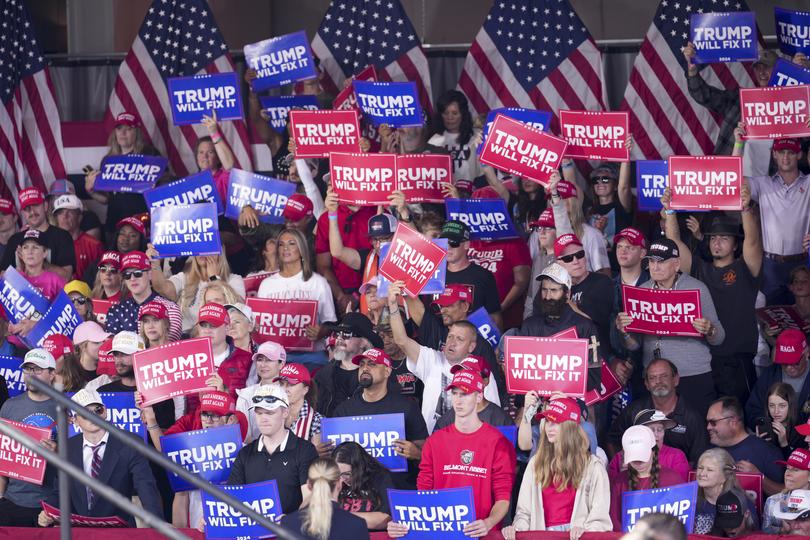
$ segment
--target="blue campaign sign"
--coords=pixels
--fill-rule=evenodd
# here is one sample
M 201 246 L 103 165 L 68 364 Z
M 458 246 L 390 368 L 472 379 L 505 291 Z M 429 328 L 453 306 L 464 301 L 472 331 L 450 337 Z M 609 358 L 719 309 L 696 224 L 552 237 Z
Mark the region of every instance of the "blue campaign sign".
M 216 188 L 211 170 L 206 170 L 183 178 L 166 185 L 148 190 L 143 194 L 149 208 L 177 205 L 187 205 L 205 202 L 212 202 L 216 204 L 218 214 L 222 214 L 224 210 L 224 205 Z
M 238 219 L 241 209 L 246 206 L 250 206 L 262 215 L 260 219 L 264 223 L 278 224 L 285 223 L 282 215 L 288 199 L 295 191 L 295 184 L 288 182 L 238 169 L 231 169 L 226 205 L 225 216 L 232 219 Z
M 660 198 L 668 185 L 668 162 L 665 160 L 641 160 L 636 162 L 637 198 L 639 211 L 657 212 L 661 210 L 662 206 L 660 202 Z
M 26 391 L 26 385 L 23 378 L 21 366 L 23 362 L 23 358 L 14 357 L 10 356 L 0 355 L 0 375 L 5 379 L 9 394 L 9 397 L 13 397 Z
M 793 56 L 797 53 L 801 52 L 810 57 L 810 12 L 789 10 L 778 7 L 774 7 L 774 12 L 776 27 L 776 32 L 781 52 Z
M 409 529 L 406 537 L 410 540 L 432 540 L 440 536 L 444 540 L 469 539 L 463 532 L 464 526 L 476 520 L 472 487 L 468 487 L 423 491 L 411 491 L 388 489 L 389 505 L 392 521 L 407 525 Z
M 76 309 L 73 303 L 64 291 L 60 291 L 54 300 L 50 308 L 34 327 L 22 340 L 31 347 L 41 347 L 44 339 L 53 334 L 62 334 L 71 339 L 76 328 L 83 320 Z
M 440 294 L 445 290 L 446 272 L 447 263 L 445 257 L 439 265 L 436 270 L 433 277 L 430 278 L 420 294 Z M 377 291 L 377 296 L 382 298 L 387 296 L 388 287 L 391 282 L 378 272 L 379 285 Z M 380 246 L 380 255 L 378 259 L 378 267 L 385 258 L 390 247 L 390 243 L 385 243 Z M 440 247 L 446 251 L 448 248 L 448 240 L 439 238 L 441 239 L 432 239 L 431 242 Z
M 234 509 L 229 505 L 214 498 L 205 492 L 201 492 L 203 509 L 203 515 L 205 522 L 205 535 L 207 539 L 234 539 L 251 540 L 273 536 L 270 532 L 242 513 Z M 276 480 L 271 480 L 254 484 L 222 486 L 218 487 L 268 519 L 278 523 L 283 515 Z
M 216 206 L 212 202 L 188 205 L 159 207 L 152 207 L 150 216 L 151 232 L 151 241 L 161 258 L 188 256 L 216 255 L 222 252 Z
M 220 73 L 170 78 L 167 81 L 169 97 L 171 104 L 173 121 L 174 125 L 200 124 L 204 115 L 211 116 L 215 110 L 218 121 L 243 119 L 243 113 L 239 78 L 235 72 Z
M 229 476 L 231 467 L 239 451 L 243 447 L 240 427 L 235 424 L 219 427 L 192 431 L 160 437 L 162 453 L 184 468 L 210 482 L 216 484 L 224 483 Z M 191 490 L 193 487 L 175 474 L 168 473 L 169 481 L 172 488 L 175 492 Z
M 779 58 L 772 71 L 772 75 L 768 85 L 771 86 L 788 86 L 805 85 L 810 84 L 810 70 L 804 67 L 781 58 Z
M 21 274 L 15 268 L 10 266 L 6 270 L 0 282 L 0 302 L 10 322 L 17 323 L 24 319 L 38 319 L 45 315 L 50 306 L 48 300 Z
M 353 84 L 357 103 L 363 113 L 374 125 L 387 124 L 393 127 L 423 126 L 424 122 L 417 89 L 415 82 L 380 82 L 355 80 Z
M 147 432 L 146 427 L 141 420 L 141 410 L 135 406 L 134 392 L 103 392 L 99 394 L 107 411 L 106 420 L 112 423 L 121 429 L 134 434 L 146 442 L 147 440 Z M 73 422 L 69 427 L 69 435 L 72 436 L 82 432 Z
M 299 96 L 259 96 L 261 106 L 268 116 L 268 122 L 271 128 L 277 132 L 282 134 L 286 132 L 288 120 L 289 111 L 293 109 L 318 110 L 319 108 L 317 97 L 312 95 L 303 95 Z
M 512 444 L 513 446 L 517 446 L 517 426 L 513 425 L 508 426 L 495 426 Z
M 407 460 L 396 453 L 393 443 L 398 439 L 405 440 L 404 413 L 398 413 L 355 417 L 322 418 L 321 431 L 321 439 L 331 441 L 336 445 L 346 441 L 354 441 L 361 445 L 369 455 L 377 459 L 380 463 L 391 471 L 398 472 L 407 471 Z
M 692 14 L 690 22 L 690 28 L 691 42 L 695 45 L 696 52 L 694 63 L 699 64 L 717 62 L 748 61 L 754 60 L 758 57 L 755 14 L 751 12 L 725 12 L 721 13 L 708 13 Z
M 505 107 L 492 110 L 488 113 L 482 136 L 482 141 L 477 150 L 479 156 L 489 134 L 490 127 L 494 121 L 496 116 L 500 114 L 519 121 L 537 129 L 548 132 L 552 118 L 552 114 L 548 111 L 510 107 Z
M 155 182 L 163 175 L 168 163 L 167 158 L 160 156 L 151 156 L 130 154 L 105 157 L 101 164 L 101 171 L 94 184 L 94 191 L 111 192 L 130 192 L 141 193 L 154 187 Z
M 507 209 L 506 202 L 502 199 L 446 199 L 446 212 L 448 220 L 459 220 L 465 223 L 470 229 L 472 239 L 489 240 L 516 238 L 518 234 Z
M 501 334 L 497 326 L 490 316 L 485 307 L 481 307 L 469 315 L 467 319 L 470 323 L 474 324 L 478 330 L 478 332 L 491 346 L 493 350 L 497 348 L 501 340 Z
M 629 532 L 638 520 L 646 514 L 656 512 L 664 513 L 672 515 L 679 519 L 684 525 L 687 533 L 692 533 L 696 510 L 697 488 L 697 481 L 673 486 L 648 490 L 641 490 L 622 493 L 622 532 Z
M 311 79 L 317 76 L 317 71 L 314 63 L 307 36 L 304 30 L 290 34 L 275 37 L 244 46 L 245 59 L 248 67 L 256 71 L 257 77 L 251 81 L 252 89 L 256 92 L 302 80 Z

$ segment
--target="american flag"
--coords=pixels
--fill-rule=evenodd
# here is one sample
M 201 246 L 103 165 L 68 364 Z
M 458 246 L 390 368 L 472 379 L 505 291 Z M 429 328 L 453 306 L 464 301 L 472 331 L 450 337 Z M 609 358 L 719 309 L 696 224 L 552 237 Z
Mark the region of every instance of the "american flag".
M 423 107 L 432 110 L 431 82 L 427 59 L 414 29 L 399 0 L 333 0 L 312 42 L 312 50 L 319 59 L 323 75 L 321 83 L 326 91 L 337 94 L 342 87 L 345 79 L 359 72 L 369 65 L 375 66 L 379 75 L 392 81 L 416 81 Z
M 172 77 L 235 71 L 233 62 L 227 51 L 227 47 L 205 0 L 154 0 L 129 52 L 121 65 L 110 100 L 107 121 L 110 125 L 118 114 L 125 111 L 135 114 L 139 119 L 151 143 L 168 158 L 176 175 L 183 176 L 198 171 L 194 150 L 197 137 L 209 135 L 203 125 L 173 126 L 166 79 Z M 237 168 L 253 170 L 247 129 L 243 120 L 221 122 L 220 131 L 232 149 Z
M 561 109 L 582 110 L 604 110 L 601 54 L 587 30 L 567 0 L 513 0 L 504 2 L 495 2 L 469 51 L 457 86 L 469 99 L 471 108 L 480 115 L 498 107 L 519 107 L 549 111 L 553 114 L 551 126 L 552 131 L 559 133 L 559 120 L 556 113 Z
M 0 95 L 3 105 L 0 109 L 0 175 L 3 180 L 0 190 L 1 195 L 15 199 L 18 191 L 23 188 L 33 186 L 45 190 L 54 179 L 66 177 L 60 119 L 54 96 L 53 88 L 43 56 L 31 24 L 29 14 L 22 0 L 5 0 L 0 18 Z
M 713 11 L 750 11 L 743 0 L 663 0 L 657 10 L 634 64 L 621 108 L 629 112 L 630 128 L 636 142 L 632 158 L 637 159 L 665 159 L 671 155 L 695 155 L 712 154 L 723 118 L 693 100 L 689 95 L 685 72 L 687 65 L 681 49 L 689 42 L 691 14 Z M 723 89 L 752 86 L 754 82 L 748 67 L 738 62 L 703 65 L 701 75 L 710 85 Z

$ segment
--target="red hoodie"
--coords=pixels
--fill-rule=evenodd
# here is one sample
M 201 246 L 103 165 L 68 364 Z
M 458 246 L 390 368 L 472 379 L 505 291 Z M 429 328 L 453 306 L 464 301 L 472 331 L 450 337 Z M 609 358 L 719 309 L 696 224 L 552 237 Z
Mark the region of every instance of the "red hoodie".
M 416 489 L 423 490 L 442 489 L 472 486 L 475 505 L 476 519 L 484 519 L 490 515 L 493 505 L 498 501 L 510 501 L 515 476 L 516 456 L 514 447 L 497 429 L 484 422 L 479 429 L 470 434 L 460 433 L 453 424 L 435 432 L 428 438 L 422 450 L 422 457 Z

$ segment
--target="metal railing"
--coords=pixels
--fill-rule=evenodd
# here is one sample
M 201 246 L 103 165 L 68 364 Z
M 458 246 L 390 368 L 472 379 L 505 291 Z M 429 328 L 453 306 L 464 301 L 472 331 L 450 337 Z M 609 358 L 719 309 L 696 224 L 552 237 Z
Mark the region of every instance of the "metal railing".
M 109 435 L 190 484 L 194 487 L 225 503 L 282 539 L 289 540 L 301 540 L 300 535 L 282 528 L 233 496 L 185 469 L 150 446 L 140 441 L 121 429 L 74 402 L 44 382 L 32 377 L 26 382 L 34 389 L 53 399 L 57 406 L 58 453 L 46 449 L 36 440 L 5 423 L 0 422 L 0 432 L 18 442 L 27 449 L 40 455 L 59 469 L 60 512 L 61 516 L 62 538 L 66 540 L 70 538 L 70 510 L 68 478 L 78 481 L 126 512 L 135 516 L 167 537 L 178 540 L 188 538 L 175 528 L 158 517 L 132 503 L 129 499 L 85 474 L 82 469 L 71 464 L 67 458 L 67 420 L 65 411 L 70 410 L 92 423 L 106 430 Z

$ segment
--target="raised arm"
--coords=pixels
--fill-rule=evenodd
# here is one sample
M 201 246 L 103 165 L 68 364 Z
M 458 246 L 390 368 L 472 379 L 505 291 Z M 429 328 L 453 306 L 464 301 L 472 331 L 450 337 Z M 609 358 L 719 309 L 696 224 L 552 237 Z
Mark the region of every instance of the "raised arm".
M 388 296 L 388 304 L 390 315 L 390 323 L 394 341 L 405 353 L 407 358 L 414 364 L 418 362 L 421 347 L 418 342 L 410 338 L 407 334 L 403 320 L 399 311 L 398 299 L 402 294 L 404 282 L 400 281 L 389 283 Z
M 217 121 L 216 110 L 213 110 L 211 116 L 203 115 L 202 123 L 206 128 L 214 144 L 214 147 L 223 169 L 227 171 L 231 170 L 235 162 L 233 154 L 227 142 L 221 135 Z
M 761 270 L 763 259 L 763 247 L 759 225 L 759 222 L 751 205 L 750 185 L 744 181 L 742 189 L 742 222 L 744 235 L 742 257 L 752 275 L 758 277 Z
M 510 195 L 508 190 L 498 178 L 495 169 L 490 166 L 482 164 L 481 166 L 485 177 L 488 183 L 504 201 L 509 202 Z
M 332 257 L 342 262 L 354 270 L 360 270 L 361 264 L 361 258 L 359 253 L 356 249 L 344 246 L 338 220 L 338 200 L 337 195 L 329 186 L 325 202 L 325 206 L 328 213 L 329 241 L 330 253 Z
M 692 259 L 692 254 L 686 244 L 682 241 L 676 213 L 670 208 L 671 192 L 668 186 L 660 199 L 663 207 L 662 211 L 665 219 L 665 236 L 676 243 L 680 252 L 680 261 L 681 271 L 687 274 L 691 273 Z
M 632 195 L 630 183 L 630 161 L 625 161 L 620 164 L 617 192 L 619 201 L 626 212 L 632 212 Z M 635 143 L 632 135 L 628 135 L 625 141 L 625 146 L 631 154 Z

